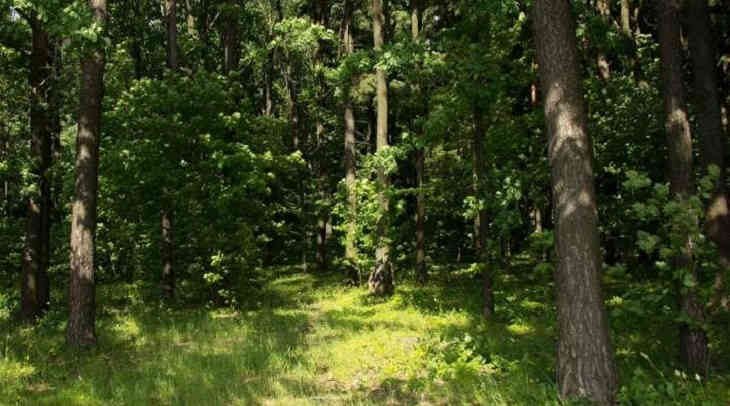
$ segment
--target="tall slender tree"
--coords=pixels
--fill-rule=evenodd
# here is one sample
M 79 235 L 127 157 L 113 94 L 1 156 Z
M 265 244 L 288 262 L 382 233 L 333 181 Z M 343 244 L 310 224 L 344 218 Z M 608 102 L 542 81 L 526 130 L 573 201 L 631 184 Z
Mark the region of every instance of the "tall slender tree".
M 377 170 L 378 196 L 380 211 L 376 232 L 377 234 L 376 260 L 375 267 L 369 276 L 369 290 L 375 294 L 389 294 L 393 292 L 393 273 L 390 255 L 390 247 L 388 239 L 390 204 L 387 192 L 390 182 L 385 166 L 379 166 Z M 376 67 L 376 102 L 377 106 L 376 145 L 378 154 L 383 152 L 389 147 L 388 134 L 388 97 L 387 76 L 385 70 L 381 67 Z M 385 25 L 386 21 L 383 4 L 383 0 L 372 0 L 373 33 L 374 49 L 378 53 L 382 50 L 384 43 Z
M 609 335 L 608 321 L 604 306 L 600 277 L 601 264 L 597 212 L 594 184 L 591 140 L 586 130 L 586 116 L 582 91 L 574 22 L 570 2 L 566 0 L 537 0 L 534 4 L 534 26 L 545 118 L 549 140 L 548 152 L 551 167 L 556 247 L 558 266 L 555 274 L 558 317 L 558 388 L 563 398 L 584 397 L 602 404 L 611 404 L 614 399 L 617 381 L 613 347 Z
M 73 202 L 71 228 L 70 247 L 71 251 L 70 258 L 71 277 L 69 297 L 70 305 L 69 322 L 67 328 L 67 342 L 75 347 L 94 345 L 96 341 L 95 326 L 95 234 L 96 230 L 99 150 L 104 79 L 105 58 L 101 44 L 86 50 L 81 61 L 81 74 L 78 127 L 76 144 L 75 181 L 75 197 Z M 103 27 L 107 18 L 106 0 L 88 0 L 95 24 Z
M 476 105 L 473 109 L 474 130 L 472 136 L 472 160 L 473 190 L 478 207 L 474 217 L 474 237 L 475 249 L 479 263 L 483 268 L 483 284 L 482 288 L 483 298 L 483 316 L 487 319 L 492 319 L 495 310 L 494 305 L 493 284 L 491 272 L 486 265 L 487 253 L 487 227 L 488 221 L 486 208 L 481 205 L 485 190 L 484 185 L 486 181 L 486 169 L 484 145 L 487 132 L 482 109 Z
M 347 232 L 345 242 L 345 258 L 351 267 L 356 266 L 358 252 L 356 244 L 356 224 L 355 219 L 357 208 L 357 198 L 355 189 L 356 175 L 356 134 L 354 108 L 352 97 L 352 88 L 355 82 L 355 78 L 351 78 L 345 88 L 343 97 L 344 115 L 344 157 L 345 181 L 347 192 L 347 201 L 349 216 L 346 228 Z M 344 57 L 346 58 L 354 53 L 354 40 L 352 32 L 352 27 L 354 7 L 353 0 L 344 0 L 344 17 L 341 31 Z
M 660 56 L 662 64 L 662 76 L 666 139 L 669 157 L 668 166 L 671 193 L 676 200 L 685 201 L 693 194 L 694 185 L 693 176 L 693 158 L 691 132 L 682 81 L 682 64 L 680 22 L 681 5 L 679 0 L 666 0 L 656 4 L 659 15 L 659 24 Z M 704 311 L 694 288 L 684 288 L 680 295 L 680 312 L 686 315 L 693 323 L 682 322 L 680 326 L 680 359 L 687 369 L 694 372 L 706 372 L 709 358 L 707 336 L 701 325 L 705 318 Z M 692 266 L 692 250 L 693 242 L 688 236 L 681 251 L 672 260 L 674 269 L 682 269 L 695 279 L 697 275 Z
M 51 97 L 55 84 L 53 80 L 53 48 L 43 22 L 36 11 L 31 11 L 27 18 L 32 31 L 32 44 L 30 73 L 31 105 L 30 111 L 32 167 L 35 183 L 32 193 L 28 201 L 25 247 L 23 258 L 23 273 L 21 293 L 21 307 L 20 314 L 23 319 L 28 320 L 38 317 L 47 308 L 50 297 L 48 270 L 50 247 L 50 222 L 51 192 L 49 171 L 52 159 L 51 148 L 54 128 L 52 107 L 58 107 L 52 102 Z
M 425 201 L 424 182 L 425 160 L 425 149 L 421 147 L 416 150 L 414 155 L 416 174 L 416 185 L 417 189 L 416 200 L 416 272 L 419 283 L 425 284 L 428 276 L 425 260 Z M 423 14 L 423 0 L 411 0 L 411 28 L 413 41 L 419 41 L 421 36 L 421 30 Z M 420 91 L 423 91 L 417 83 L 414 90 L 418 94 L 415 96 L 421 98 Z M 425 112 L 419 111 L 423 114 Z M 418 105 L 422 104 L 417 102 Z
M 161 290 L 164 298 L 169 299 L 175 296 L 174 242 L 173 235 L 173 221 L 174 217 L 169 190 L 163 186 L 161 199 L 160 222 L 161 241 L 160 242 L 160 256 L 162 265 L 161 278 Z M 178 71 L 177 17 L 177 0 L 166 0 L 167 42 L 167 67 L 174 73 Z
M 723 131 L 720 88 L 717 78 L 714 40 L 712 35 L 707 0 L 688 0 L 686 4 L 688 13 L 688 32 L 694 78 L 694 98 L 697 111 L 697 129 L 701 142 L 702 164 L 706 167 L 713 165 L 720 171 L 715 183 L 715 189 L 706 209 L 705 229 L 708 235 L 717 247 L 718 259 L 721 269 L 716 276 L 715 285 L 716 293 L 712 300 L 712 307 L 717 308 L 723 300 L 726 274 L 730 268 L 730 214 L 728 208 L 728 199 L 725 186 L 726 176 L 724 155 L 726 150 L 725 135 Z

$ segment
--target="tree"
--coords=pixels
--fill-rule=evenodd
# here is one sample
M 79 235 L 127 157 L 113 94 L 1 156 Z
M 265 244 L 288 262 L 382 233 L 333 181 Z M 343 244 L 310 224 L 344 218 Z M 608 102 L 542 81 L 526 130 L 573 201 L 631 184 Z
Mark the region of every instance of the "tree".
M 161 283 L 161 287 L 163 298 L 170 299 L 175 296 L 174 244 L 173 233 L 173 213 L 170 192 L 167 188 L 163 186 L 160 215 L 160 228 L 161 236 L 160 255 L 162 264 Z M 166 0 L 167 44 L 167 66 L 174 74 L 178 71 L 177 36 L 177 5 L 176 0 Z
M 343 160 L 344 164 L 348 211 L 349 219 L 346 227 L 345 250 L 345 258 L 350 266 L 356 266 L 358 253 L 356 243 L 356 225 L 355 218 L 357 210 L 357 196 L 355 191 L 356 173 L 356 136 L 355 119 L 352 95 L 352 88 L 355 83 L 355 79 L 351 78 L 345 87 L 343 96 L 344 118 L 344 155 Z M 343 49 L 345 58 L 352 55 L 354 51 L 354 40 L 352 32 L 353 13 L 354 9 L 353 0 L 345 0 L 342 28 L 342 37 Z
M 28 21 L 32 31 L 32 48 L 30 73 L 31 103 L 30 115 L 31 131 L 31 151 L 33 160 L 32 171 L 36 180 L 32 193 L 28 200 L 28 205 L 25 246 L 23 258 L 23 269 L 21 307 L 20 314 L 23 319 L 30 320 L 37 317 L 47 309 L 50 296 L 48 272 L 50 249 L 50 224 L 51 194 L 49 170 L 52 162 L 51 147 L 54 129 L 52 108 L 57 106 L 52 102 L 51 97 L 55 84 L 53 80 L 53 47 L 43 23 L 36 10 L 29 12 Z
M 428 276 L 425 260 L 425 196 L 424 189 L 425 151 L 423 147 L 419 147 L 415 152 L 416 185 L 417 189 L 416 202 L 416 272 L 419 283 L 425 284 Z M 422 0 L 411 0 L 411 22 L 412 40 L 416 42 L 420 40 L 423 15 L 423 9 Z M 415 91 L 417 93 L 420 88 L 417 84 Z
M 669 158 L 668 163 L 670 190 L 673 197 L 681 202 L 686 202 L 694 192 L 692 143 L 688 112 L 685 104 L 682 80 L 682 65 L 680 35 L 680 0 L 666 0 L 658 4 L 659 20 L 659 34 L 665 119 L 665 131 Z M 701 325 L 705 318 L 703 306 L 699 302 L 696 290 L 690 287 L 684 287 L 680 293 L 680 313 L 689 318 L 689 322 L 682 322 L 680 326 L 680 360 L 691 372 L 705 372 L 708 366 L 709 357 L 707 336 Z M 686 237 L 680 252 L 673 258 L 673 268 L 695 280 L 697 276 L 692 263 L 692 250 L 693 242 L 690 237 Z
M 377 242 L 375 267 L 369 277 L 369 288 L 371 293 L 378 294 L 389 294 L 393 292 L 393 273 L 390 255 L 390 246 L 388 234 L 389 225 L 390 205 L 387 189 L 390 183 L 389 177 L 384 166 L 380 164 L 377 169 L 378 195 L 380 210 L 376 233 Z M 376 67 L 376 98 L 377 110 L 376 141 L 377 153 L 385 153 L 389 145 L 388 138 L 388 93 L 386 72 L 383 67 Z M 383 9 L 383 0 L 372 0 L 373 28 L 374 50 L 379 54 L 384 44 L 385 15 Z
M 603 302 L 600 274 L 601 266 L 597 209 L 593 180 L 592 147 L 586 128 L 586 116 L 580 78 L 574 22 L 570 2 L 566 0 L 537 0 L 534 5 L 534 26 L 545 118 L 549 142 L 548 152 L 551 167 L 554 213 L 556 224 L 555 234 L 558 263 L 555 275 L 559 331 L 557 370 L 559 391 L 563 398 L 584 397 L 602 404 L 612 404 L 617 386 L 617 376 L 607 317 Z
M 69 323 L 67 329 L 67 340 L 70 345 L 77 347 L 96 345 L 95 324 L 95 282 L 94 278 L 95 264 L 95 235 L 96 229 L 99 150 L 102 104 L 104 89 L 104 73 L 105 61 L 103 49 L 98 43 L 86 49 L 81 61 L 81 76 L 78 125 L 76 145 L 75 182 L 75 197 L 73 203 L 70 244 L 71 254 L 70 262 L 71 276 L 69 297 L 70 305 Z M 89 0 L 94 22 L 97 26 L 103 27 L 106 20 L 106 0 Z
M 726 274 L 730 268 L 730 216 L 728 208 L 728 200 L 725 186 L 726 178 L 726 171 L 724 157 L 726 145 L 723 128 L 719 89 L 717 78 L 715 55 L 715 42 L 710 31 L 711 24 L 706 0 L 688 0 L 686 4 L 688 12 L 688 32 L 694 78 L 694 97 L 697 110 L 697 130 L 701 140 L 702 163 L 705 168 L 714 165 L 719 171 L 715 184 L 715 189 L 706 209 L 705 229 L 709 237 L 717 246 L 718 261 L 722 269 L 717 274 L 715 282 L 715 294 L 710 307 L 717 308 L 723 300 Z
M 473 110 L 474 129 L 472 137 L 472 165 L 473 187 L 477 208 L 475 212 L 474 221 L 474 238 L 476 255 L 478 261 L 483 268 L 483 314 L 486 319 L 491 319 L 494 314 L 494 299 L 492 283 L 492 276 L 487 264 L 487 232 L 488 220 L 486 207 L 483 207 L 483 200 L 485 192 L 486 174 L 486 167 L 484 146 L 486 135 L 486 131 L 483 114 L 480 108 L 475 106 Z

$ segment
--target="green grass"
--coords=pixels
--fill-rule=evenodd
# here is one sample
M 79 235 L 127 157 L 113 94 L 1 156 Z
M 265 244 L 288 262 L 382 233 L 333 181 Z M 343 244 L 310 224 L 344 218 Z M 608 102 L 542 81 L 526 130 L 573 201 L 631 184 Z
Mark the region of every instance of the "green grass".
M 487 323 L 480 318 L 479 280 L 466 270 L 451 272 L 442 271 L 423 289 L 406 282 L 399 285 L 396 294 L 387 300 L 369 297 L 363 289 L 343 287 L 339 275 L 319 276 L 282 271 L 262 288 L 243 294 L 246 299 L 239 309 L 169 308 L 144 298 L 151 293 L 137 285 L 114 285 L 100 287 L 97 331 L 100 343 L 93 351 L 71 352 L 63 345 L 64 313 L 51 313 L 36 327 L 17 327 L 0 318 L 1 332 L 11 328 L 0 340 L 0 405 L 339 405 L 399 404 L 448 405 L 458 404 L 525 405 L 559 404 L 554 381 L 555 327 L 550 283 L 504 276 L 499 281 L 497 321 Z M 652 316 L 616 311 L 630 302 L 629 298 L 609 301 L 615 315 L 615 339 L 622 380 L 621 400 L 626 404 L 693 404 L 728 405 L 730 387 L 727 368 L 721 368 L 707 381 L 675 374 L 671 348 L 675 336 L 650 323 Z M 724 353 L 716 348 L 721 364 L 727 359 L 727 346 Z M 715 340 L 721 347 L 728 342 Z

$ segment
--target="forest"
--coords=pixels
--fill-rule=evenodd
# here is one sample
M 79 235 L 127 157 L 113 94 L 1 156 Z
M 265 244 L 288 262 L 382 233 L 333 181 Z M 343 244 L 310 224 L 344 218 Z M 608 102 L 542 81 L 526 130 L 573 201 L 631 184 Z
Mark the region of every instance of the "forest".
M 730 123 L 730 0 L 0 0 L 0 389 L 0 405 L 730 405 L 730 217 L 727 195 Z

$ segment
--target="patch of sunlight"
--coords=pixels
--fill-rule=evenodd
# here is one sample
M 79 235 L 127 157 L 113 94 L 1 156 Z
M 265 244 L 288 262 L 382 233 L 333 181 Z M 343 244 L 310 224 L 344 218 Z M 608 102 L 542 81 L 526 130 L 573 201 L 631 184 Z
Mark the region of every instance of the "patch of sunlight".
M 131 340 L 135 339 L 141 335 L 141 329 L 139 325 L 135 319 L 127 317 L 119 318 L 113 325 L 111 329 L 115 334 L 115 336 L 121 339 L 126 340 Z
M 519 303 L 521 307 L 528 310 L 544 310 L 546 306 L 542 303 L 534 301 L 527 299 L 526 299 Z
M 5 360 L 0 360 L 0 383 L 7 382 L 12 382 L 32 376 L 36 372 L 36 368 L 34 366 L 4 359 Z
M 618 296 L 613 296 L 607 301 L 606 302 L 607 305 L 612 307 L 616 307 L 620 306 L 624 304 L 624 299 Z
M 521 336 L 530 334 L 534 332 L 534 327 L 526 323 L 522 322 L 516 322 L 507 326 L 506 330 L 515 335 Z

